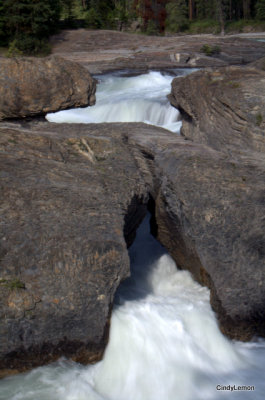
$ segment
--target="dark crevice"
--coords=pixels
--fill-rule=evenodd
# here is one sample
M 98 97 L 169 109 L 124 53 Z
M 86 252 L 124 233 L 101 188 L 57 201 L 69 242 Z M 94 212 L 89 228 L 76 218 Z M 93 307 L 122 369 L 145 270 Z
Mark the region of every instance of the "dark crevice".
M 137 197 L 139 196 L 134 195 L 127 209 L 126 216 L 125 214 L 124 221 L 124 227 L 123 231 L 125 240 L 128 248 L 131 246 L 135 238 L 137 229 L 143 220 L 146 215 L 147 211 L 147 202 L 142 198 Z
M 150 232 L 157 240 L 158 230 L 158 226 L 156 220 L 156 215 L 155 209 L 156 211 L 156 206 L 154 198 L 150 195 L 147 207 L 148 210 L 151 215 L 150 222 Z
M 149 212 L 151 216 L 150 221 L 150 232 L 157 240 L 158 234 L 158 226 L 156 220 L 156 205 L 153 197 L 150 193 L 148 199 L 139 197 L 135 195 L 132 199 L 127 209 L 126 214 L 124 218 L 124 227 L 123 231 L 125 240 L 128 248 L 131 246 L 134 241 L 136 234 L 137 229 L 140 225 L 148 212 Z
M 178 104 L 178 109 L 180 113 L 183 120 L 189 122 L 189 123 L 193 123 L 193 118 L 179 105 Z

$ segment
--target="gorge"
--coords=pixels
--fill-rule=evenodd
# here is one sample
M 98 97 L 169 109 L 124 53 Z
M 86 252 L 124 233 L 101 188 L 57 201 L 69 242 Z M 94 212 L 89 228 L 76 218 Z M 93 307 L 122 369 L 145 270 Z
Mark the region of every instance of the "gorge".
M 130 123 L 60 124 L 50 123 L 39 117 L 31 120 L 2 121 L 0 125 L 2 156 L 5 161 L 1 170 L 3 201 L 3 235 L 1 245 L 1 301 L 3 321 L 1 325 L 1 369 L 21 370 L 54 360 L 63 355 L 84 363 L 100 359 L 108 339 L 108 323 L 114 296 L 119 285 L 129 274 L 130 268 L 127 247 L 133 243 L 135 233 L 148 208 L 152 215 L 152 231 L 182 269 L 188 269 L 197 280 L 211 289 L 211 304 L 218 317 L 221 330 L 232 339 L 249 340 L 254 336 L 264 336 L 264 132 L 263 105 L 264 71 L 258 66 L 248 68 L 232 67 L 196 72 L 188 77 L 174 80 L 170 100 L 181 112 L 183 119 L 181 136 L 157 127 L 140 123 Z M 194 387 L 185 391 L 187 398 L 213 398 L 213 384 L 230 384 L 229 379 L 218 383 L 216 376 L 229 365 L 234 372 L 233 384 L 256 385 L 255 398 L 259 399 L 263 390 L 261 372 L 264 342 L 258 341 L 246 345 L 228 342 L 217 330 L 213 340 L 213 358 L 201 376 L 187 364 L 183 377 L 192 377 L 206 383 L 201 393 Z M 26 379 L 30 380 L 39 373 L 41 382 L 62 371 L 62 382 L 89 374 L 83 367 L 63 361 L 57 365 L 34 371 Z M 203 296 L 194 301 L 208 309 L 213 319 L 212 326 L 216 324 L 208 303 L 208 290 L 191 282 L 187 272 L 179 272 L 185 281 L 180 283 L 188 297 L 187 310 L 193 309 L 192 296 L 185 285 L 194 286 Z M 159 364 L 169 382 L 167 396 L 173 398 L 170 391 L 176 382 L 170 372 L 178 370 L 172 344 L 168 353 L 173 352 L 168 371 L 159 355 Z M 88 393 L 78 378 L 77 387 L 63 393 L 65 382 L 60 387 L 57 398 L 87 398 Z M 150 399 L 160 398 L 159 386 L 151 376 L 147 388 L 143 383 L 142 394 L 131 392 L 132 396 L 142 398 L 151 390 Z M 152 72 L 146 75 L 152 88 L 168 76 Z M 196 359 L 197 367 L 202 362 L 187 345 L 193 326 L 183 341 L 187 356 Z M 164 116 L 173 113 L 172 123 L 179 127 L 178 113 L 164 101 Z M 165 258 L 164 271 L 169 271 L 169 280 L 175 280 L 169 256 L 161 255 Z M 182 333 L 183 319 L 174 319 L 174 335 Z M 213 364 L 218 372 L 212 381 L 204 373 Z M 90 398 L 106 398 L 102 388 Z M 108 397 L 118 399 L 119 388 L 112 394 L 108 389 Z M 166 350 L 166 332 L 172 332 L 167 325 L 162 335 Z M 238 363 L 244 366 L 241 378 L 236 371 Z M 239 398 L 250 398 L 251 393 L 239 392 Z M 16 277 L 22 287 L 10 288 Z M 132 76 L 133 88 L 141 78 Z M 80 117 L 81 110 L 66 113 Z M 247 364 L 250 359 L 253 367 L 249 375 Z M 176 345 L 177 359 L 181 353 L 181 346 Z M 150 341 L 150 353 L 154 353 L 155 344 Z M 45 387 L 39 397 L 48 398 Z M 218 345 L 223 349 L 218 362 Z M 193 316 L 201 328 L 200 317 Z M 110 93 L 110 102 L 115 103 L 115 97 Z M 150 91 L 150 100 L 157 97 Z M 220 397 L 214 386 L 214 396 Z M 199 350 L 203 341 L 199 336 Z M 178 341 L 173 334 L 172 342 Z M 163 301 L 168 304 L 162 292 Z M 116 319 L 115 309 L 112 320 Z

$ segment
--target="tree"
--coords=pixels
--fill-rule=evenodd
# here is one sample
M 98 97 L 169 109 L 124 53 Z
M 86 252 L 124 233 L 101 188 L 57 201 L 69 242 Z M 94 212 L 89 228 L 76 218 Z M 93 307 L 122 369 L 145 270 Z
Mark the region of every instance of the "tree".
M 256 18 L 260 20 L 265 20 L 265 0 L 258 0 L 256 4 Z
M 87 14 L 86 21 L 88 27 L 95 28 L 109 28 L 113 25 L 115 17 L 113 13 L 114 9 L 115 11 L 115 6 L 113 1 L 111 0 L 90 0 L 90 6 Z
M 71 23 L 74 18 L 74 0 L 61 0 L 62 9 L 64 13 L 65 17 L 66 20 L 68 24 L 72 24 Z
M 216 5 L 214 1 L 202 0 L 195 0 L 196 12 L 196 18 L 201 19 L 216 19 Z
M 250 0 L 243 0 L 243 15 L 244 19 L 249 19 L 250 17 Z
M 220 24 L 221 35 L 224 36 L 225 32 L 225 19 L 224 4 L 224 0 L 216 0 L 217 13 Z
M 0 45 L 4 45 L 6 42 L 5 25 L 4 5 L 4 0 L 0 0 Z
M 60 0 L 5 0 L 4 5 L 5 24 L 6 30 L 9 36 L 9 42 L 12 42 L 17 49 L 27 54 L 33 54 L 41 50 L 42 47 L 47 44 L 47 40 L 50 34 L 56 30 L 60 15 Z
M 194 2 L 193 0 L 189 0 L 189 20 L 192 21 L 193 19 L 193 14 Z
M 170 1 L 166 6 L 167 15 L 166 22 L 166 26 L 169 31 L 176 32 L 184 30 L 188 27 L 188 7 L 185 0 L 173 0 L 175 1 Z

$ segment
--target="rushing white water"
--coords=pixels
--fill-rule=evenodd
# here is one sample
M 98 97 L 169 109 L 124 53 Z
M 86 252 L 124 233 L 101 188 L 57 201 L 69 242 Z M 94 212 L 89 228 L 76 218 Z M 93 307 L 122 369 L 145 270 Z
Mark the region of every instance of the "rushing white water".
M 171 106 L 166 96 L 170 93 L 171 87 L 171 82 L 174 76 L 153 71 L 148 73 L 137 76 L 129 77 L 110 75 L 104 75 L 97 78 L 100 82 L 97 88 L 97 101 L 95 106 L 91 107 L 68 110 L 46 115 L 46 117 L 50 122 L 63 123 L 61 122 L 74 123 L 92 123 L 115 122 L 142 122 L 163 127 L 174 132 L 179 132 L 181 125 L 179 118 L 179 113 L 177 109 Z M 180 69 L 176 74 L 185 74 Z M 190 70 L 185 73 L 192 72 Z
M 66 360 L 62 360 L 52 365 L 36 369 L 30 373 L 4 379 L 0 383 L 0 400 L 219 400 L 223 399 L 254 400 L 263 400 L 265 391 L 264 372 L 265 343 L 263 341 L 244 344 L 230 341 L 221 334 L 209 303 L 209 290 L 196 283 L 188 272 L 177 270 L 173 260 L 149 233 L 148 219 L 144 221 L 137 233 L 137 237 L 130 251 L 132 267 L 132 276 L 122 284 L 116 296 L 116 304 L 113 311 L 111 322 L 110 340 L 102 361 L 93 366 L 84 367 Z M 255 386 L 255 391 L 223 391 L 215 389 L 217 385 Z

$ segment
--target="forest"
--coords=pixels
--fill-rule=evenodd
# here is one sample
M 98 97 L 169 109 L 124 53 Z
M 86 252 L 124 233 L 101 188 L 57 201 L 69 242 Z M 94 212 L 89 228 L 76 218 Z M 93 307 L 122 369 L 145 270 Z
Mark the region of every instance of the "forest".
M 50 36 L 61 29 L 83 27 L 90 29 L 103 29 L 134 30 L 133 25 L 142 33 L 158 35 L 169 34 L 181 32 L 188 33 L 225 33 L 233 28 L 239 31 L 246 25 L 257 26 L 264 30 L 265 22 L 265 0 L 136 0 L 0 0 L 0 46 L 9 46 L 8 55 L 49 53 L 50 49 L 48 40 Z

